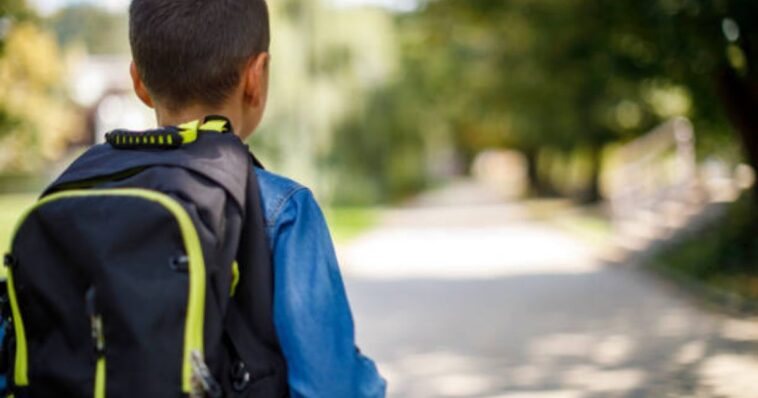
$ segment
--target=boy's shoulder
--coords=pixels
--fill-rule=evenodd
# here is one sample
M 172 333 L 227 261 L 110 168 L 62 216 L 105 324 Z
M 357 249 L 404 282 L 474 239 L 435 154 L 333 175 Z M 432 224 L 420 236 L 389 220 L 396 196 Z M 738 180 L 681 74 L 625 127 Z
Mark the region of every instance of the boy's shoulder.
M 255 167 L 255 171 L 258 181 L 260 189 L 261 204 L 263 208 L 265 221 L 269 227 L 273 226 L 279 219 L 282 212 L 286 210 L 295 201 L 315 201 L 309 189 L 297 182 L 291 179 L 260 168 Z

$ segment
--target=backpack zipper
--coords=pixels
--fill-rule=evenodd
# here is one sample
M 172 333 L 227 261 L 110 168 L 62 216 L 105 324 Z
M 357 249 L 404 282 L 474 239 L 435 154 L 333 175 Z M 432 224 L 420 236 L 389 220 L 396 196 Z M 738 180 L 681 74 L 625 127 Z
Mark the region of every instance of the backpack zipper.
M 204 354 L 204 328 L 206 281 L 206 273 L 203 253 L 198 233 L 190 216 L 181 204 L 171 197 L 158 191 L 138 188 L 118 188 L 110 189 L 74 190 L 60 192 L 44 197 L 22 214 L 12 236 L 16 235 L 22 225 L 31 214 L 43 205 L 60 200 L 87 197 L 130 197 L 139 198 L 159 204 L 173 215 L 178 224 L 188 257 L 189 289 L 182 360 L 181 379 L 181 391 L 186 394 L 192 393 L 194 379 L 192 361 L 192 356 L 202 359 Z M 14 367 L 14 384 L 19 387 L 29 386 L 28 371 L 28 348 L 23 319 L 19 308 L 13 276 L 14 267 L 8 267 L 7 272 L 8 290 L 13 318 L 13 323 L 16 339 L 16 349 Z M 96 377 L 96 391 L 99 387 L 104 393 L 105 377 L 105 360 L 104 355 L 96 364 Z M 8 253 L 12 253 L 13 241 Z
M 93 343 L 95 350 L 96 360 L 94 390 L 94 398 L 105 398 L 106 363 L 105 350 L 105 339 L 103 321 L 102 315 L 97 311 L 96 300 L 96 292 L 94 287 L 91 287 L 86 294 L 86 302 L 87 312 L 90 320 Z

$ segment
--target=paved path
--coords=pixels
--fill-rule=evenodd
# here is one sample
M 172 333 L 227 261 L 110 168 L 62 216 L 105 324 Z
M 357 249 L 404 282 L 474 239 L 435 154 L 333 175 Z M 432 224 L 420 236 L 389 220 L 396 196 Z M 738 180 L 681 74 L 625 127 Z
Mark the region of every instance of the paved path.
M 704 310 L 690 298 L 634 266 L 606 266 L 595 259 L 597 247 L 534 219 L 518 204 L 497 204 L 484 192 L 470 186 L 458 186 L 439 195 L 431 194 L 411 207 L 390 212 L 382 226 L 339 249 L 357 324 L 360 347 L 376 360 L 390 383 L 390 397 L 594 398 L 599 397 L 707 397 L 757 398 L 758 390 L 758 321 L 734 319 Z

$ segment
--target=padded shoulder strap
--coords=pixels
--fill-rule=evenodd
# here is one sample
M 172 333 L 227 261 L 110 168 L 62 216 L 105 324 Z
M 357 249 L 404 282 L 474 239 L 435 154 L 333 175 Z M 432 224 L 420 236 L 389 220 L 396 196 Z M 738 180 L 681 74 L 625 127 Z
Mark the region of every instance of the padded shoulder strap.
M 275 330 L 273 319 L 273 300 L 274 294 L 273 263 L 268 241 L 260 195 L 260 189 L 255 171 L 251 167 L 248 178 L 247 198 L 243 228 L 237 259 L 239 266 L 239 280 L 234 297 L 229 304 L 224 322 L 226 333 L 236 353 L 250 371 L 253 379 L 264 378 L 263 385 L 256 387 L 262 396 L 278 397 L 287 395 L 288 390 L 286 365 Z
M 247 199 L 240 244 L 237 257 L 240 270 L 240 276 L 233 302 L 241 308 L 244 321 L 262 338 L 269 344 L 278 345 L 273 324 L 273 269 L 272 256 L 269 248 L 260 196 L 260 191 L 256 173 L 251 169 L 248 179 Z

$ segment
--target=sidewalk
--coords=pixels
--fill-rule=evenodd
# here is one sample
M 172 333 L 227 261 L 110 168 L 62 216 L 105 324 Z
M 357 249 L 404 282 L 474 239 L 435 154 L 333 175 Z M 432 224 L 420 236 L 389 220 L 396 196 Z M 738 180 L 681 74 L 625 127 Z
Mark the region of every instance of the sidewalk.
M 390 381 L 390 397 L 594 398 L 598 397 L 709 397 L 758 398 L 758 320 L 738 320 L 705 311 L 690 298 L 632 265 L 608 266 L 597 259 L 597 247 L 547 223 L 533 219 L 520 203 L 497 203 L 477 186 L 462 184 L 421 198 L 409 207 L 391 211 L 380 226 L 339 249 L 358 328 L 358 340 L 363 351 L 378 360 L 382 372 Z

